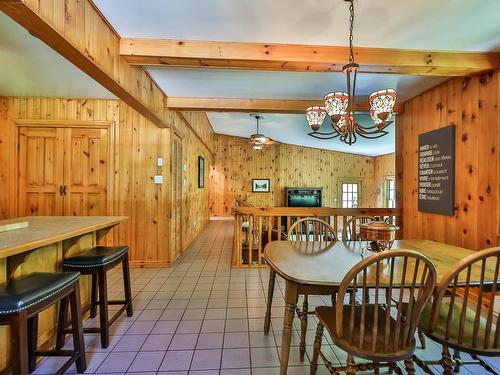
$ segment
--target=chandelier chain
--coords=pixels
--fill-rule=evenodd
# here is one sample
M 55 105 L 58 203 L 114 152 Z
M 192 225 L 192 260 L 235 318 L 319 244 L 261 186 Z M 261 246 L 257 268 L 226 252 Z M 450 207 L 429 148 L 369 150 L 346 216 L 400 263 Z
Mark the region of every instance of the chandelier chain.
M 354 59 L 353 38 L 354 18 L 354 1 L 350 0 L 349 11 L 350 9 L 350 16 L 349 20 L 350 24 L 349 31 L 350 32 L 349 39 L 349 46 L 350 52 L 349 59 L 349 63 L 354 63 Z

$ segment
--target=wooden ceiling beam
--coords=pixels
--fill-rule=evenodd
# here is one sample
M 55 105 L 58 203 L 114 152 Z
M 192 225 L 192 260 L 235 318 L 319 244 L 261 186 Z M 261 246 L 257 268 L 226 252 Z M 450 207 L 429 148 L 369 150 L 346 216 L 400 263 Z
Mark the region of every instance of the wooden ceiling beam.
M 173 97 L 169 96 L 167 99 L 167 107 L 172 110 L 183 111 L 227 112 L 266 113 L 304 114 L 306 109 L 310 106 L 321 105 L 325 105 L 321 99 L 315 100 L 268 99 L 246 99 L 224 98 L 207 98 L 185 97 Z M 367 100 L 361 100 L 356 102 L 356 111 L 365 112 L 369 112 L 369 104 Z M 394 109 L 396 113 L 401 112 L 403 108 L 403 103 L 397 102 Z
M 33 1 L 28 2 L 24 0 L 0 0 L 0 11 L 2 11 L 27 30 L 33 35 L 38 38 L 103 86 L 120 99 L 159 127 L 168 128 L 168 124 L 162 119 L 141 99 L 132 94 L 129 89 L 105 71 L 94 61 L 64 36 L 55 29 L 29 6 Z
M 339 72 L 347 61 L 349 51 L 347 47 L 282 44 L 272 44 L 237 42 L 197 41 L 123 38 L 120 41 L 120 53 L 130 64 L 211 68 L 225 68 L 259 70 L 328 72 Z M 432 76 L 463 76 L 487 70 L 500 68 L 500 53 L 430 51 L 355 47 L 355 61 L 360 64 L 362 73 L 387 73 Z

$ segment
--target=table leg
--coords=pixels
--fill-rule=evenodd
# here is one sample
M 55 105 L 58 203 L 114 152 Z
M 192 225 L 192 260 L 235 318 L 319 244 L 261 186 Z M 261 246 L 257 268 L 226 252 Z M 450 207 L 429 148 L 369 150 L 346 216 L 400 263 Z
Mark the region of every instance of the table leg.
M 285 307 L 283 327 L 282 340 L 281 354 L 280 361 L 280 375 L 286 375 L 288 366 L 293 322 L 294 317 L 298 298 L 298 285 L 292 281 L 286 280 L 285 299 Z
M 264 325 L 264 333 L 267 335 L 269 331 L 271 318 L 271 312 L 273 296 L 274 291 L 276 274 L 274 270 L 270 267 L 270 274 L 268 288 L 267 304 Z

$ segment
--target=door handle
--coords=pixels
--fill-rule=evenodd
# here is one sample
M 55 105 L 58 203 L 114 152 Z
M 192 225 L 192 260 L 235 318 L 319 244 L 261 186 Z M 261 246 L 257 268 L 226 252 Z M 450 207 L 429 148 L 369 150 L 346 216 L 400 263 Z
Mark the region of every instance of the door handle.
M 67 195 L 67 187 L 68 186 L 64 185 L 63 190 L 63 194 L 66 195 Z
M 61 185 L 59 189 L 59 192 L 62 197 L 63 194 L 63 185 Z

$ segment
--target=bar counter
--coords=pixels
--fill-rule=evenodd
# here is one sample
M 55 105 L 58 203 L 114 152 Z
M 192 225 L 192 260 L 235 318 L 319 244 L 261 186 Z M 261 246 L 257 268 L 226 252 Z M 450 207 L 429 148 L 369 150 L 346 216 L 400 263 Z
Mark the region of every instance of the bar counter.
M 65 257 L 77 254 L 96 245 L 111 228 L 126 220 L 128 217 L 118 216 L 33 216 L 0 221 L 0 284 L 7 282 L 11 278 L 15 278 L 33 272 L 61 272 L 62 261 Z M 40 314 L 39 321 L 39 345 L 48 342 L 52 344 L 57 318 L 55 305 Z M 9 364 L 10 355 L 8 351 L 10 339 L 8 326 L 0 326 L 0 374 Z M 90 277 L 85 276 L 80 279 L 82 310 L 89 305 L 90 297 Z M 1 232 L 2 228 L 20 226 L 21 228 Z

